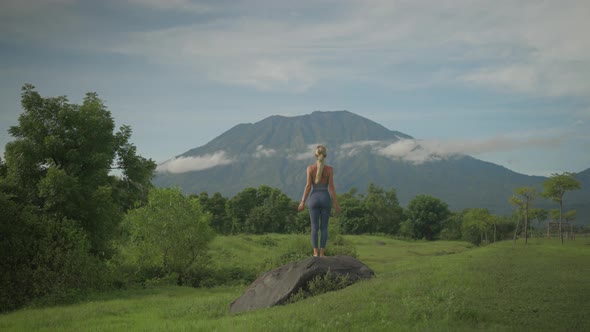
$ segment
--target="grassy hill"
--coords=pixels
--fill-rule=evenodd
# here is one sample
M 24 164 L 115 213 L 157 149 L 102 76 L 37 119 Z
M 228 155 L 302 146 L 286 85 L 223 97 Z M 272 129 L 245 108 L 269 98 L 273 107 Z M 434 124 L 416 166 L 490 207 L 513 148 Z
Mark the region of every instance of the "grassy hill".
M 0 316 L 0 331 L 118 331 L 122 330 L 161 331 L 305 331 L 309 330 L 384 331 L 432 330 L 437 331 L 590 331 L 590 285 L 587 278 L 590 273 L 590 238 L 582 238 L 560 245 L 557 240 L 532 239 L 526 247 L 521 241 L 515 245 L 510 241 L 479 248 L 460 242 L 406 242 L 378 236 L 351 236 L 344 238 L 354 244 L 358 258 L 374 270 L 377 278 L 359 283 L 340 291 L 328 293 L 292 304 L 235 315 L 228 314 L 229 304 L 244 291 L 245 285 L 199 289 L 176 287 L 153 287 L 94 295 L 86 301 L 74 305 L 46 308 L 30 308 Z M 235 267 L 257 266 L 262 269 L 291 246 L 303 245 L 308 237 L 283 235 L 243 236 L 218 237 L 212 245 L 212 254 L 217 263 Z

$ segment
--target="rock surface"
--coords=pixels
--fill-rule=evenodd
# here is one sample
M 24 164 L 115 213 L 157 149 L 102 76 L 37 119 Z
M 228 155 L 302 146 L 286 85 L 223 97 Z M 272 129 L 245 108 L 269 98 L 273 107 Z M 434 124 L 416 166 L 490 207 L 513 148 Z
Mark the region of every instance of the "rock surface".
M 264 308 L 273 306 L 283 304 L 288 300 L 291 295 L 296 293 L 310 281 L 317 276 L 324 276 L 328 271 L 335 276 L 343 276 L 348 275 L 349 281 L 353 283 L 359 280 L 371 278 L 375 275 L 373 271 L 361 262 L 350 256 L 330 256 L 326 257 L 312 257 L 299 261 L 289 263 L 271 271 L 266 272 L 253 282 L 240 297 L 230 304 L 230 312 L 236 313 Z

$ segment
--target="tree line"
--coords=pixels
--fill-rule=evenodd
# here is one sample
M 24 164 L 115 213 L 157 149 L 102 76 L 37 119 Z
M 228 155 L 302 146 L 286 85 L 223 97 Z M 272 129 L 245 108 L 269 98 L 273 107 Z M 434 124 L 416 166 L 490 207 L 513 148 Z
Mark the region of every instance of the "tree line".
M 571 210 L 564 213 L 564 196 L 568 191 L 581 189 L 581 183 L 575 177 L 573 173 L 565 172 L 560 174 L 556 173 L 552 174 L 548 179 L 543 182 L 543 191 L 539 193 L 534 187 L 526 186 L 514 189 L 514 195 L 509 198 L 510 203 L 514 205 L 517 209 L 518 221 L 523 219 L 522 232 L 524 235 L 526 245 L 529 235 L 529 229 L 532 229 L 531 217 L 536 219 L 538 223 L 545 220 L 549 217 L 558 224 L 559 237 L 562 245 L 564 241 L 563 234 L 563 220 L 569 222 L 574 220 L 576 216 L 576 210 Z M 549 211 L 539 208 L 533 208 L 533 201 L 539 196 L 548 199 L 558 204 L 559 209 L 549 210 Z M 516 230 L 519 230 L 519 222 L 517 222 Z M 514 239 L 516 240 L 517 232 L 515 231 Z
M 263 185 L 256 188 L 247 188 L 230 198 L 217 193 L 184 194 L 177 188 L 154 188 L 151 183 L 156 166 L 153 160 L 138 155 L 136 148 L 130 141 L 132 130 L 125 124 L 116 130 L 113 117 L 96 93 L 87 93 L 81 104 L 70 103 L 66 97 L 42 97 L 31 84 L 22 87 L 21 104 L 24 111 L 9 132 L 14 139 L 6 145 L 4 158 L 0 161 L 0 312 L 17 308 L 36 300 L 58 303 L 90 290 L 97 290 L 161 280 L 180 285 L 202 286 L 216 279 L 220 282 L 244 275 L 244 271 L 216 271 L 212 269 L 207 247 L 217 234 L 308 233 L 310 225 L 308 211 L 297 212 L 297 203 L 278 189 Z M 508 238 L 516 230 L 523 205 L 525 213 L 525 230 L 532 211 L 518 199 L 519 212 L 511 216 L 497 216 L 484 209 L 469 209 L 453 213 L 444 201 L 429 195 L 418 195 L 404 208 L 400 205 L 395 188 L 385 189 L 371 183 L 363 194 L 354 188 L 338 196 L 342 213 L 330 220 L 341 234 L 381 234 L 408 239 L 443 240 L 466 240 L 478 245 Z M 555 192 L 547 189 L 547 196 L 563 204 L 563 193 L 574 188 L 562 185 Z

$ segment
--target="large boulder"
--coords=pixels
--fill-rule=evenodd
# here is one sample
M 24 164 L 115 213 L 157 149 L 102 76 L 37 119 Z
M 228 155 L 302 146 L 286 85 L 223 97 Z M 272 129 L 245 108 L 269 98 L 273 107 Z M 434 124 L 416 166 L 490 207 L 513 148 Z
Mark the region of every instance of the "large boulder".
M 289 300 L 290 296 L 296 293 L 302 288 L 306 287 L 309 282 L 317 276 L 324 276 L 328 272 L 333 276 L 348 276 L 348 282 L 353 283 L 362 279 L 368 279 L 375 275 L 373 271 L 361 262 L 350 256 L 329 256 L 325 257 L 312 257 L 296 262 L 292 262 L 268 272 L 266 272 L 253 282 L 246 290 L 243 295 L 230 304 L 230 312 L 236 313 L 253 310 L 283 304 Z

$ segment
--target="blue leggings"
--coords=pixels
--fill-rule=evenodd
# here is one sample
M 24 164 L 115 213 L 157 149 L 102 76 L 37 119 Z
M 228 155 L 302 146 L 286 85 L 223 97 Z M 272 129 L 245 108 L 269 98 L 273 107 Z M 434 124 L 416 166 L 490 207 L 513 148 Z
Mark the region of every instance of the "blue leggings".
M 311 240 L 313 248 L 318 248 L 318 231 L 321 227 L 320 248 L 325 248 L 328 236 L 328 224 L 332 203 L 328 190 L 322 186 L 318 188 L 314 186 L 308 200 L 308 205 L 310 214 L 311 226 Z

